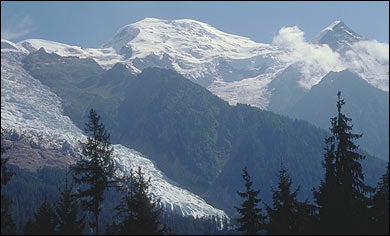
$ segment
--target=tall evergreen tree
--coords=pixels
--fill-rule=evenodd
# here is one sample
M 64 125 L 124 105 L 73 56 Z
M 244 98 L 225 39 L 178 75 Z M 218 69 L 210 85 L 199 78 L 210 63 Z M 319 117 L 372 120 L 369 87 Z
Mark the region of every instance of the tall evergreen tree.
M 144 174 L 140 166 L 134 175 L 132 169 L 129 176 L 123 179 L 123 183 L 122 187 L 123 195 L 120 203 L 116 208 L 120 222 L 112 227 L 112 231 L 115 233 L 129 235 L 127 234 L 142 235 L 149 235 L 164 234 L 163 233 L 165 227 L 160 223 L 160 216 L 162 212 L 162 208 L 158 206 L 158 201 L 153 201 L 149 195 L 148 197 L 148 190 L 150 186 L 150 178 L 145 180 Z
M 56 216 L 57 214 L 58 224 L 57 233 L 60 235 L 82 235 L 85 224 L 85 216 L 80 218 L 79 206 L 79 202 L 74 194 L 73 189 L 73 185 L 68 186 L 68 181 L 66 176 L 65 185 L 65 189 L 60 192 L 60 200 L 55 208 Z
M 110 142 L 110 136 L 105 129 L 104 125 L 99 123 L 100 117 L 92 108 L 89 115 L 89 120 L 86 124 L 86 131 L 88 135 L 86 143 L 81 143 L 82 149 L 82 154 L 76 164 L 71 168 L 75 171 L 73 177 L 76 184 L 80 184 L 77 196 L 82 198 L 83 206 L 94 215 L 94 219 L 90 221 L 90 226 L 95 229 L 95 234 L 99 235 L 99 215 L 101 211 L 101 205 L 104 199 L 103 195 L 106 188 L 114 185 L 116 181 L 115 178 L 115 167 L 113 157 L 113 148 Z
M 52 205 L 46 201 L 42 203 L 42 204 L 34 215 L 35 219 L 33 220 L 29 219 L 25 227 L 25 234 L 38 235 L 54 235 L 56 232 L 56 225 L 57 223 L 54 210 Z
M 1 144 L 1 234 L 12 234 L 16 233 L 16 227 L 11 215 L 9 212 L 9 208 L 12 203 L 12 200 L 3 193 L 4 189 L 3 189 L 8 183 L 11 179 L 14 174 L 14 173 L 10 171 L 7 167 L 7 163 L 9 159 L 4 157 L 4 153 L 10 148 L 8 147 L 3 147 Z M 1 136 L 3 136 L 3 132 L 4 132 L 3 128 L 1 128 Z
M 262 202 L 258 195 L 260 191 L 258 190 L 254 190 L 252 186 L 254 181 L 251 181 L 251 177 L 248 172 L 246 166 L 243 170 L 242 178 L 244 179 L 245 183 L 245 188 L 246 188 L 245 192 L 241 192 L 237 191 L 238 195 L 245 200 L 240 204 L 240 207 L 235 207 L 235 208 L 241 216 L 237 220 L 240 225 L 237 229 L 247 235 L 259 234 L 262 229 L 266 226 L 264 222 L 266 217 L 262 213 L 262 209 L 257 205 Z
M 361 165 L 359 161 L 366 157 L 357 152 L 358 146 L 353 142 L 363 136 L 360 134 L 356 134 L 352 133 L 352 125 L 348 124 L 352 119 L 344 115 L 341 110 L 345 102 L 341 97 L 341 92 L 338 92 L 337 110 L 338 112 L 337 116 L 331 118 L 331 136 L 325 140 L 326 144 L 324 160 L 323 165 L 325 169 L 325 181 L 322 180 L 318 191 L 314 190 L 314 196 L 319 207 L 319 214 L 321 222 L 321 233 L 342 234 L 347 234 L 362 233 L 368 221 L 367 214 L 367 198 L 365 194 L 369 188 L 364 183 L 364 178 Z
M 302 202 L 298 201 L 297 198 L 299 187 L 294 191 L 291 190 L 292 181 L 286 170 L 282 165 L 279 171 L 279 181 L 277 190 L 272 188 L 273 196 L 273 208 L 266 205 L 266 209 L 269 217 L 269 223 L 267 227 L 268 231 L 268 234 L 274 235 L 303 234 L 312 233 L 310 230 L 312 226 L 312 213 L 311 206 L 306 202 L 308 201 Z
M 372 202 L 371 215 L 371 219 L 373 224 L 372 227 L 372 233 L 379 234 L 389 235 L 389 161 L 386 167 L 386 173 L 382 175 L 380 181 L 377 185 L 375 194 L 374 194 Z

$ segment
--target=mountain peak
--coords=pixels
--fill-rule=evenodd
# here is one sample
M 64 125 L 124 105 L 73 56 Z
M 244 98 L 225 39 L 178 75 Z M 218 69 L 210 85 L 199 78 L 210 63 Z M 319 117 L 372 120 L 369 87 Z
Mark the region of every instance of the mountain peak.
M 341 20 L 337 20 L 335 21 L 329 25 L 329 26 L 324 29 L 325 30 L 329 30 L 333 31 L 335 28 L 340 26 L 345 25 Z
M 354 43 L 360 41 L 364 39 L 361 35 L 358 34 L 348 27 L 345 23 L 340 20 L 336 20 L 328 26 L 321 31 L 320 32 L 313 40 L 314 43 L 321 44 L 327 44 L 334 50 L 340 50 L 346 47 L 350 46 Z
M 184 61 L 199 63 L 209 62 L 222 55 L 226 57 L 239 59 L 252 57 L 256 55 L 258 51 L 268 51 L 272 46 L 255 42 L 246 37 L 239 36 L 223 32 L 205 23 L 199 21 L 188 19 L 183 19 L 171 20 L 151 18 L 146 18 L 142 20 L 125 26 L 120 29 L 111 41 L 102 47 L 113 47 L 118 53 L 122 50 L 131 50 L 131 55 L 130 59 L 139 58 L 143 58 L 150 55 L 160 58 L 165 54 L 176 59 L 176 63 L 182 65 Z M 182 66 L 186 68 L 185 70 L 190 70 L 193 66 Z

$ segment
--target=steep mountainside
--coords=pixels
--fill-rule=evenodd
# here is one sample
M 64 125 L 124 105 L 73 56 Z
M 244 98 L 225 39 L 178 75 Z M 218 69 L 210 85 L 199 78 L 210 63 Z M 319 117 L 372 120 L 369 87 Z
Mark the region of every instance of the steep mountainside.
M 323 44 L 327 44 L 331 48 L 336 51 L 343 51 L 348 50 L 347 47 L 359 41 L 364 40 L 362 36 L 356 33 L 345 25 L 342 21 L 337 20 L 327 27 L 320 32 L 313 41 L 314 43 Z
M 140 74 L 134 77 L 127 73 L 125 67 L 118 64 L 114 68 L 119 72 L 107 71 L 90 79 L 90 86 L 74 89 L 76 98 L 81 96 L 77 93 L 88 94 L 91 90 L 102 91 L 107 85 L 100 80 L 108 73 L 113 76 L 111 81 L 127 81 L 111 93 L 118 102 L 115 107 L 102 105 L 103 99 L 95 99 L 93 104 L 99 108 L 98 112 L 104 114 L 104 122 L 111 125 L 113 141 L 140 151 L 156 161 L 157 166 L 170 178 L 194 192 L 201 195 L 218 206 L 232 213 L 232 207 L 238 200 L 235 196 L 240 183 L 239 173 L 236 179 L 232 179 L 233 173 L 239 172 L 244 166 L 248 166 L 259 183 L 264 189 L 265 199 L 270 199 L 269 185 L 274 183 L 275 175 L 282 159 L 288 169 L 297 170 L 293 175 L 296 181 L 303 184 L 303 196 L 309 196 L 312 187 L 317 186 L 322 175 L 321 162 L 325 132 L 303 121 L 296 121 L 265 111 L 243 105 L 231 106 L 201 86 L 193 83 L 172 70 L 153 68 L 147 68 Z M 47 71 L 60 65 L 58 61 L 53 60 L 49 67 L 39 67 L 35 73 L 36 78 L 45 83 Z M 72 108 L 72 103 L 83 104 L 86 110 L 79 114 L 75 111 L 69 114 L 72 119 L 83 115 L 89 108 L 88 100 L 67 99 L 72 102 L 67 105 Z M 369 170 L 376 170 L 380 173 L 381 164 L 377 161 L 368 161 L 367 165 Z M 71 73 L 57 74 L 53 71 L 52 77 L 76 80 Z M 35 52 L 24 59 L 32 69 L 38 67 L 34 65 Z M 52 87 L 61 92 L 61 85 L 52 83 Z M 367 178 L 374 182 L 377 177 L 373 174 Z
M 330 72 L 302 98 L 286 112 L 290 116 L 306 120 L 325 129 L 330 126 L 329 119 L 326 114 L 334 116 L 336 113 L 335 107 L 336 101 L 335 95 L 340 90 L 348 103 L 344 110 L 346 115 L 353 118 L 354 127 L 355 131 L 363 134 L 359 144 L 371 154 L 386 160 L 389 155 L 389 98 L 389 94 L 370 85 L 358 75 L 347 70 L 339 72 Z

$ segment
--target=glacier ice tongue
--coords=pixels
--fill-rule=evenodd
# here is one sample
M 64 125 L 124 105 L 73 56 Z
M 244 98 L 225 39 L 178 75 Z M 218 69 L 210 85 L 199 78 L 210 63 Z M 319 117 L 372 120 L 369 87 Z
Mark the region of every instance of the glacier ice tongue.
M 86 138 L 82 131 L 73 124 L 69 117 L 63 115 L 61 104 L 61 99 L 46 86 L 28 74 L 23 68 L 21 64 L 21 59 L 27 54 L 18 52 L 2 51 L 1 90 L 1 123 L 3 128 L 15 129 L 17 131 L 28 135 L 32 138 L 40 136 L 55 148 L 60 148 L 64 142 L 68 142 L 76 151 L 78 148 L 78 141 L 85 141 Z M 166 210 L 173 210 L 173 213 L 185 216 L 202 217 L 215 217 L 222 223 L 224 219 L 229 219 L 225 212 L 215 208 L 208 204 L 200 197 L 186 190 L 175 185 L 175 182 L 166 177 L 155 165 L 152 161 L 143 156 L 140 153 L 119 144 L 114 144 L 114 158 L 120 172 L 126 173 L 131 169 L 136 169 L 140 165 L 146 176 L 151 178 L 152 185 L 150 189 L 150 193 L 153 198 L 160 198 L 163 205 Z

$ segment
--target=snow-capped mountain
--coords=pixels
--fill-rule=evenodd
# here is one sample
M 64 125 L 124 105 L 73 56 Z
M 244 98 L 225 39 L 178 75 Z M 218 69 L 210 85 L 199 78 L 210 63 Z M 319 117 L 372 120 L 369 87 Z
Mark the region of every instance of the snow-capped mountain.
M 154 66 L 173 69 L 191 80 L 204 86 L 217 95 L 233 104 L 239 103 L 248 103 L 266 110 L 273 91 L 267 87 L 269 82 L 289 66 L 296 63 L 303 64 L 300 68 L 302 76 L 298 82 L 300 86 L 307 90 L 320 81 L 330 70 L 337 71 L 348 69 L 357 73 L 374 86 L 382 90 L 388 91 L 388 53 L 383 53 L 383 49 L 388 52 L 388 45 L 374 41 L 368 41 L 350 29 L 342 21 L 335 21 L 323 30 L 319 34 L 312 42 L 306 42 L 303 38 L 303 33 L 296 27 L 290 27 L 282 28 L 272 44 L 257 43 L 247 38 L 225 33 L 207 24 L 198 21 L 186 19 L 178 20 L 163 20 L 152 18 L 147 18 L 138 22 L 124 26 L 117 33 L 110 42 L 104 44 L 102 48 L 84 48 L 38 39 L 29 39 L 16 44 L 30 51 L 44 47 L 47 52 L 54 52 L 63 56 L 89 57 L 94 59 L 104 68 L 109 68 L 118 62 L 128 65 L 135 73 L 139 73 L 143 68 Z M 293 36 L 294 40 L 290 41 L 288 36 Z
M 105 69 L 109 69 L 117 63 L 125 64 L 134 74 L 140 73 L 146 67 L 161 67 L 175 70 L 189 79 L 203 86 L 232 105 L 242 103 L 288 115 L 288 110 L 325 77 L 330 71 L 339 72 L 346 69 L 357 74 L 371 85 L 385 92 L 389 91 L 389 45 L 373 40 L 369 40 L 356 33 L 340 20 L 335 21 L 321 31 L 311 42 L 304 39 L 304 33 L 297 27 L 283 27 L 274 38 L 272 44 L 267 44 L 255 42 L 248 38 L 225 33 L 205 23 L 189 19 L 175 20 L 164 20 L 153 18 L 147 18 L 138 22 L 123 26 L 110 41 L 99 48 L 83 48 L 40 39 L 28 39 L 15 44 L 3 42 L 6 47 L 16 47 L 29 53 L 42 47 L 49 53 L 53 52 L 62 56 L 75 56 L 83 58 L 92 58 Z
M 61 99 L 46 86 L 30 75 L 23 69 L 21 61 L 26 55 L 25 49 L 20 49 L 15 45 L 2 40 L 2 47 L 4 41 L 4 46 L 1 52 L 2 61 L 1 80 L 1 123 L 3 128 L 14 129 L 17 133 L 22 133 L 31 139 L 41 143 L 43 146 L 61 150 L 64 144 L 69 144 L 73 150 L 78 151 L 78 140 L 86 140 L 85 136 L 63 112 Z M 160 198 L 165 209 L 178 215 L 198 217 L 209 217 L 213 216 L 220 220 L 220 224 L 229 217 L 221 210 L 215 208 L 208 204 L 200 197 L 182 188 L 178 187 L 176 183 L 168 178 L 157 168 L 153 162 L 138 152 L 118 144 L 114 144 L 114 157 L 117 165 L 121 173 L 126 173 L 131 169 L 135 169 L 141 166 L 144 172 L 146 177 L 151 177 L 152 185 L 150 190 L 153 197 Z
M 314 43 L 327 45 L 334 51 L 340 54 L 343 59 L 345 64 L 348 64 L 345 68 L 357 73 L 375 87 L 385 91 L 389 91 L 389 60 L 388 58 L 389 48 L 388 44 L 380 43 L 375 40 L 369 40 L 358 34 L 348 27 L 341 21 L 336 21 L 320 32 L 313 41 Z
M 362 40 L 364 40 L 364 38 L 360 35 L 356 33 L 345 25 L 344 23 L 339 20 L 337 20 L 321 31 L 312 41 L 317 44 L 327 44 L 331 48 L 338 51 L 343 49 L 343 48 L 347 46 L 351 46 L 352 44 Z

